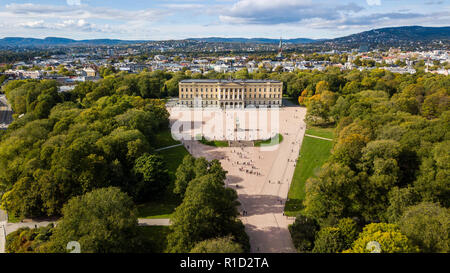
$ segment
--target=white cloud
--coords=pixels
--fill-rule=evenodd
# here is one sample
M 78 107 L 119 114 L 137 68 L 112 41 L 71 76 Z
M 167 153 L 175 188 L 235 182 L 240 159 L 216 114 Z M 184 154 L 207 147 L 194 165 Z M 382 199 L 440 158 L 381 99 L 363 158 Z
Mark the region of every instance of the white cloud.
M 130 10 L 122 10 L 109 8 L 93 7 L 82 5 L 65 6 L 61 5 L 46 5 L 26 3 L 27 4 L 17 4 L 13 3 L 5 6 L 4 12 L 8 15 L 12 15 L 19 16 L 23 18 L 27 17 L 62 18 L 71 19 L 75 18 L 86 19 L 124 20 L 125 21 L 140 20 L 155 21 L 161 18 L 162 16 L 167 14 L 167 11 L 152 9 Z
M 380 6 L 381 4 L 381 0 L 366 0 L 367 4 L 371 6 L 375 6 L 373 5 Z
M 331 38 L 379 27 L 409 25 L 440 26 L 449 24 L 450 16 L 448 7 L 437 7 L 435 12 L 418 9 L 412 6 L 407 10 L 389 10 L 381 11 L 376 7 L 382 0 L 365 0 L 374 6 L 367 6 L 365 1 L 348 1 L 322 0 L 217 0 L 213 3 L 208 1 L 192 0 L 165 0 L 150 8 L 133 9 L 132 5 L 124 9 L 86 5 L 89 1 L 65 0 L 59 5 L 26 3 L 28 4 L 13 3 L 0 7 L 0 36 L 13 36 L 42 37 L 53 36 L 75 38 L 111 38 L 134 39 L 174 39 L 211 36 L 238 37 L 277 37 L 281 34 L 287 38 L 305 37 L 316 38 Z M 436 3 L 442 0 L 428 0 Z
M 292 23 L 297 23 L 318 18 L 326 20 L 339 19 L 343 14 L 356 13 L 364 9 L 355 3 L 341 4 L 335 2 L 323 1 L 299 0 L 240 0 L 226 10 L 224 10 L 220 16 L 220 21 L 227 23 L 236 23 L 240 24 L 244 23 L 253 24 L 269 24 Z
M 68 0 L 66 1 L 68 5 L 74 6 L 75 5 L 79 5 L 77 6 L 81 5 L 81 0 Z
M 40 20 L 36 21 L 32 21 L 21 23 L 19 25 L 20 27 L 33 28 L 43 28 L 44 26 L 45 25 L 43 20 Z

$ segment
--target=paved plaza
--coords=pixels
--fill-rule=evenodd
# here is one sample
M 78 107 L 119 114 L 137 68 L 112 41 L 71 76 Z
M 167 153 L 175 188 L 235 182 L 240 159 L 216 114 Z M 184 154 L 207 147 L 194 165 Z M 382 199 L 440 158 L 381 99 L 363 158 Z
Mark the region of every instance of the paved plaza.
M 250 238 L 251 252 L 256 253 L 260 252 L 267 253 L 283 253 L 296 252 L 288 230 L 288 225 L 292 223 L 295 219 L 284 216 L 283 211 L 290 185 L 294 172 L 296 162 L 305 132 L 304 118 L 307 109 L 299 107 L 284 107 L 279 110 L 278 122 L 279 132 L 283 137 L 283 141 L 279 144 L 265 150 L 260 147 L 255 147 L 237 142 L 233 143 L 235 147 L 218 147 L 206 146 L 195 140 L 181 140 L 185 146 L 194 157 L 204 157 L 209 160 L 219 159 L 223 167 L 227 172 L 226 186 L 236 189 L 241 205 L 239 209 L 241 213 L 241 219 L 245 225 L 247 233 Z M 180 112 L 169 109 L 171 116 L 171 124 L 175 123 L 181 116 Z M 183 128 L 183 131 L 196 130 L 193 135 L 198 134 L 198 124 L 190 128 Z M 253 126 L 247 122 L 246 127 L 240 129 L 244 131 Z

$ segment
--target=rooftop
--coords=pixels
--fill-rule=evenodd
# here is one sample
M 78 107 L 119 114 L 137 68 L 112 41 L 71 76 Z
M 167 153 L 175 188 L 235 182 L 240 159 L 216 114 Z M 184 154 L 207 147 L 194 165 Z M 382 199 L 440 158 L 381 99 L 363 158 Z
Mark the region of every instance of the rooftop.
M 182 83 L 281 83 L 281 81 L 271 80 L 250 80 L 234 79 L 230 80 L 216 79 L 189 79 L 180 81 Z

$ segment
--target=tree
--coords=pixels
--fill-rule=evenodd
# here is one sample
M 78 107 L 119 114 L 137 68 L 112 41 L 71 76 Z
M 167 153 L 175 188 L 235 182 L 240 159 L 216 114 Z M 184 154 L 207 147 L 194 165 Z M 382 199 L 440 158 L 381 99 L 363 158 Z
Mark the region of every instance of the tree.
M 227 237 L 219 238 L 215 239 L 211 239 L 199 242 L 191 249 L 190 253 L 242 253 L 244 252 L 242 247 L 240 244 L 233 241 L 233 237 L 229 236 Z
M 317 233 L 316 238 L 314 244 L 314 248 L 312 252 L 317 253 L 337 253 L 341 252 L 346 249 L 350 248 L 352 244 L 356 239 L 359 233 L 359 228 L 354 220 L 347 218 L 342 218 L 335 227 L 324 227 Z
M 117 188 L 109 187 L 94 190 L 81 196 L 70 199 L 68 203 L 64 206 L 62 211 L 63 215 L 57 225 L 51 238 L 52 244 L 51 249 L 57 252 L 66 252 L 66 246 L 68 242 L 73 241 L 80 242 L 82 253 L 113 253 L 130 252 L 134 250 L 136 246 L 137 226 L 137 211 L 130 197 Z
M 148 194 L 160 194 L 167 187 L 169 180 L 168 170 L 162 157 L 158 155 L 148 154 L 144 154 L 136 160 L 134 168 L 134 172 L 137 176 L 138 180 L 137 184 L 133 186 L 135 189 L 135 195 L 138 200 L 144 200 L 148 199 Z
M 402 216 L 399 221 L 400 230 L 416 245 L 424 252 L 439 252 L 448 253 L 450 250 L 450 211 L 448 208 L 444 208 L 435 203 L 424 202 L 407 209 Z
M 406 209 L 420 201 L 420 197 L 413 187 L 409 187 L 403 188 L 395 187 L 388 193 L 389 205 L 386 211 L 386 218 L 390 223 L 394 223 L 398 221 L 403 214 Z
M 432 118 L 436 118 L 440 116 L 443 112 L 449 109 L 450 105 L 450 97 L 445 89 L 442 89 L 437 92 L 425 98 L 421 111 L 424 116 L 431 119 Z
M 393 140 L 376 140 L 368 143 L 366 147 L 362 151 L 361 164 L 360 162 L 359 167 L 364 173 L 368 174 L 368 179 L 361 184 L 362 192 L 364 196 L 363 200 L 364 206 L 362 214 L 367 221 L 375 221 L 381 219 L 386 210 L 389 205 L 388 200 L 388 191 L 397 184 L 400 171 L 398 164 L 398 159 L 400 152 L 400 144 Z
M 314 253 L 336 253 L 342 251 L 344 248 L 344 244 L 340 235 L 339 229 L 334 227 L 325 227 L 318 232 L 314 243 L 314 247 L 312 251 Z
M 183 159 L 182 163 L 179 165 L 175 174 L 176 177 L 175 182 L 174 193 L 178 194 L 179 195 L 183 198 L 187 187 L 188 187 L 189 182 L 193 180 L 196 176 L 193 167 L 195 163 L 195 158 L 188 154 Z
M 344 218 L 340 220 L 339 221 L 336 227 L 338 228 L 340 233 L 340 237 L 342 238 L 344 248 L 342 249 L 346 249 L 350 248 L 353 243 L 357 238 L 359 233 L 360 233 L 360 228 L 356 222 L 352 219 L 348 218 Z
M 6 252 L 11 253 L 25 253 L 46 252 L 46 246 L 47 246 L 54 229 L 54 224 L 50 224 L 46 227 L 41 227 L 33 229 L 26 227 L 21 228 L 9 234 L 6 239 L 6 244 L 5 248 Z
M 178 167 L 176 173 L 176 178 L 175 183 L 174 192 L 182 197 L 183 197 L 189 182 L 196 178 L 203 176 L 207 174 L 214 174 L 218 179 L 223 181 L 226 177 L 226 171 L 222 167 L 219 160 L 213 160 L 209 162 L 204 158 L 198 158 L 196 159 L 190 155 L 186 155 L 183 159 L 182 163 Z
M 328 82 L 324 81 L 319 81 L 321 82 L 318 82 L 316 86 L 316 90 L 315 94 L 321 94 L 325 91 L 329 91 L 330 89 Z
M 311 252 L 314 247 L 314 242 L 316 234 L 319 228 L 319 226 L 315 220 L 299 214 L 296 218 L 293 224 L 289 225 L 289 229 L 294 245 L 299 252 Z
M 373 250 L 369 248 L 371 242 L 375 242 L 379 244 L 381 248 L 381 253 L 406 253 L 417 252 L 418 249 L 412 245 L 411 241 L 403 234 L 400 232 L 399 227 L 393 224 L 381 223 L 373 223 L 364 227 L 363 231 L 359 235 L 358 239 L 354 243 L 351 249 L 344 251 L 346 253 L 369 253 Z
M 369 141 L 366 137 L 360 134 L 352 134 L 346 137 L 340 137 L 338 142 L 333 149 L 332 160 L 334 161 L 350 167 L 352 170 L 356 170 L 356 166 L 359 162 L 361 158 L 362 154 L 362 150 Z
M 448 178 L 450 175 L 450 140 L 449 140 L 438 143 L 435 144 L 431 151 L 431 156 L 428 158 L 424 158 L 420 167 L 420 174 L 414 184 L 415 190 L 421 195 L 423 200 L 433 202 L 438 202 L 442 204 L 446 207 L 450 207 L 450 181 Z
M 41 199 L 39 195 L 39 191 L 38 186 L 32 178 L 28 177 L 25 177 L 18 180 L 14 185 L 11 191 L 6 192 L 2 197 L 2 207 L 7 210 L 10 214 L 20 218 L 29 217 L 40 215 L 41 211 L 42 203 Z
M 168 246 L 169 252 L 189 252 L 198 242 L 214 238 L 232 235 L 236 238 L 243 238 L 246 242 L 239 241 L 243 246 L 248 245 L 248 237 L 241 235 L 244 233 L 243 226 L 236 218 L 238 216 L 237 207 L 239 204 L 235 190 L 229 188 L 225 188 L 223 180 L 212 174 L 209 174 L 196 178 L 190 182 L 186 190 L 185 196 L 181 205 L 177 207 L 172 217 L 171 232 L 168 237 Z
M 305 121 L 309 124 L 314 125 L 318 125 L 325 124 L 329 122 L 329 112 L 327 107 L 320 99 L 320 95 L 316 95 L 308 99 L 307 108 L 307 117 L 306 115 Z
M 351 170 L 347 166 L 339 164 L 330 164 L 326 163 L 322 168 L 317 177 L 308 179 L 306 183 L 305 213 L 309 216 L 317 219 L 321 221 L 326 221 L 326 219 L 338 219 L 342 217 L 350 217 L 359 216 L 361 204 L 358 198 L 361 194 L 359 186 L 359 177 Z
M 235 78 L 238 79 L 249 79 L 249 75 L 248 70 L 247 68 L 244 68 L 236 72 L 235 73 Z

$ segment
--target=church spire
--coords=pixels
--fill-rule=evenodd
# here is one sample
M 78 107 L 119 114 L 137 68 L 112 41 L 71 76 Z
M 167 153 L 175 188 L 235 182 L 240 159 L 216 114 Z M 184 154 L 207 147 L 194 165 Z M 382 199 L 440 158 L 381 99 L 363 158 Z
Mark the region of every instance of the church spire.
M 277 58 L 283 58 L 283 48 L 282 37 L 280 37 L 280 41 L 279 46 Z

